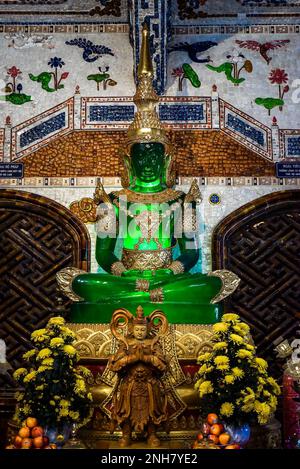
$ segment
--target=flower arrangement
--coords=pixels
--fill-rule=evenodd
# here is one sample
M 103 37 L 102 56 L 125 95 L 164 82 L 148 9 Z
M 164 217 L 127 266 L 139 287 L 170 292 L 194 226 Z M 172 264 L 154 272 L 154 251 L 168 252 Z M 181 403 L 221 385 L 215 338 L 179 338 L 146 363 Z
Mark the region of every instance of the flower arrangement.
M 35 347 L 22 356 L 28 363 L 28 368 L 19 368 L 14 373 L 14 379 L 25 389 L 17 395 L 17 406 L 15 420 L 22 421 L 32 415 L 37 418 L 41 425 L 51 427 L 62 428 L 66 425 L 74 423 L 81 427 L 90 419 L 92 396 L 86 389 L 85 381 L 90 375 L 90 371 L 85 367 L 77 366 L 78 356 L 77 352 L 73 345 L 75 338 L 75 334 L 65 326 L 65 320 L 61 317 L 53 317 L 48 322 L 45 328 L 34 331 L 30 337 Z
M 239 424 L 257 421 L 261 424 L 266 424 L 277 407 L 277 397 L 280 393 L 280 388 L 276 381 L 267 374 L 268 363 L 263 359 L 256 357 L 256 348 L 249 343 L 249 327 L 246 323 L 242 322 L 237 314 L 224 314 L 220 323 L 216 323 L 213 327 L 214 334 L 212 352 L 203 354 L 198 357 L 198 361 L 201 366 L 198 373 L 199 378 L 195 385 L 199 392 L 201 400 L 201 408 L 204 413 L 214 412 L 222 417 L 225 422 Z

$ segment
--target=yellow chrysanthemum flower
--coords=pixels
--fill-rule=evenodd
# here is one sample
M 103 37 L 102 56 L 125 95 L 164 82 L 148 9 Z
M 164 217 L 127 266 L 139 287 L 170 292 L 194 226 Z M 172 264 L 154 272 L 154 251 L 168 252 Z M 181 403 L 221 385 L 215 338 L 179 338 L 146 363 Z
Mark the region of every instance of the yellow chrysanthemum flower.
M 61 332 L 63 336 L 64 337 L 71 338 L 75 339 L 76 337 L 75 333 L 70 329 L 68 327 L 62 326 L 61 328 Z
M 234 367 L 233 369 L 232 367 L 232 371 L 231 369 L 233 375 L 237 378 L 242 378 L 244 375 L 244 371 L 238 367 Z
M 60 406 L 63 407 L 69 407 L 71 405 L 70 401 L 69 401 L 65 399 L 61 399 L 59 403 Z
M 27 370 L 24 368 L 20 368 L 16 370 L 13 374 L 14 379 L 17 380 L 26 375 L 27 374 Z
M 264 371 L 268 368 L 268 364 L 264 359 L 256 357 L 255 360 L 256 365 L 257 363 L 258 368 L 259 368 Z
M 59 414 L 60 417 L 65 417 L 69 415 L 69 411 L 68 408 L 63 407 L 63 408 L 60 409 Z
M 48 321 L 48 325 L 58 325 L 63 326 L 65 323 L 65 321 L 63 317 L 54 317 L 52 318 Z
M 54 400 L 50 400 L 49 402 L 51 406 L 55 406 L 56 404 Z
M 24 398 L 24 393 L 17 393 L 16 396 L 17 401 L 19 402 L 23 400 Z
M 24 381 L 24 383 L 34 380 L 36 377 L 36 373 L 37 375 L 36 371 L 33 371 L 29 373 L 25 376 Z
M 40 373 L 45 372 L 43 371 L 48 371 L 50 368 L 48 366 L 42 365 L 38 367 L 37 372 Z
M 271 408 L 272 411 L 274 412 L 276 410 L 278 403 L 278 399 L 274 396 L 271 395 L 268 400 L 268 403 Z
M 41 363 L 42 366 L 46 366 L 49 367 L 53 366 L 54 360 L 53 358 L 45 358 Z
M 212 381 L 205 381 L 201 383 L 199 387 L 199 391 L 200 397 L 202 397 L 207 394 L 209 394 L 213 392 L 213 386 L 211 382 Z
M 215 323 L 212 328 L 214 333 L 224 333 L 228 331 L 229 325 L 225 323 Z
M 219 342 L 218 342 L 213 345 L 213 350 L 217 350 L 215 351 L 226 349 L 228 345 L 227 342 L 223 341 Z
M 229 358 L 227 356 L 223 355 L 219 355 L 214 358 L 214 362 L 217 366 L 220 365 L 225 365 L 229 364 Z
M 234 322 L 239 320 L 240 319 L 239 315 L 231 313 L 228 313 L 223 315 L 221 320 L 223 321 L 221 322 Z
M 279 385 L 277 383 L 274 378 L 270 377 L 267 380 L 270 385 L 272 386 L 273 390 L 276 395 L 280 395 L 281 394 L 281 390 Z
M 237 357 L 242 359 L 246 358 L 248 359 L 253 357 L 253 354 L 249 351 L 245 349 L 241 349 L 237 351 L 236 356 Z
M 254 407 L 254 403 L 253 402 L 249 402 L 247 403 L 243 405 L 242 404 L 241 410 L 246 413 L 248 413 L 252 411 L 253 411 Z
M 256 348 L 252 345 L 247 343 L 246 345 L 245 343 L 245 348 L 250 351 L 254 351 L 255 349 Z
M 54 337 L 56 338 L 52 338 L 50 342 L 50 346 L 53 347 L 58 347 L 64 344 L 64 340 L 63 339 L 59 337 Z
M 237 325 L 247 333 L 251 332 L 250 331 L 250 329 L 249 324 L 248 326 L 245 322 L 241 322 Z
M 31 407 L 27 404 L 26 404 L 21 408 L 19 409 L 23 412 L 22 413 L 28 416 L 31 414 Z
M 71 345 L 65 345 L 63 348 L 64 352 L 68 355 L 70 356 L 74 356 L 76 353 L 76 349 Z
M 37 356 L 38 361 L 39 360 L 44 360 L 42 359 L 47 358 L 51 356 L 52 352 L 49 348 L 44 348 L 40 350 Z
M 79 372 L 84 376 L 82 377 L 88 378 L 92 376 L 92 375 L 91 371 L 87 368 L 83 366 L 78 366 L 78 372 Z
M 231 333 L 229 337 L 230 337 L 230 338 L 234 343 L 239 344 L 239 345 L 244 344 L 244 339 L 240 336 L 236 334 Z
M 71 411 L 70 413 L 69 411 L 69 416 L 74 420 L 78 420 L 80 415 L 79 412 Z
M 81 379 L 77 379 L 76 382 L 74 389 L 74 392 L 77 394 L 81 394 L 85 392 L 86 390 L 85 384 L 83 380 Z
M 206 364 L 204 364 L 200 367 L 199 372 L 199 374 L 202 375 L 206 373 L 207 372 L 207 368 L 208 368 Z
M 233 384 L 235 380 L 235 376 L 232 374 L 227 374 L 226 376 L 225 374 L 224 380 L 226 384 Z
M 34 355 L 35 357 L 36 351 L 37 350 L 32 349 L 34 350 L 27 351 L 27 352 L 23 354 L 23 358 L 26 360 L 30 360 L 30 357 L 31 359 Z
M 203 362 L 209 360 L 210 356 L 211 358 L 211 353 L 207 352 L 206 353 L 199 355 L 197 361 L 199 362 Z
M 47 330 L 44 328 L 45 329 L 34 330 L 36 331 L 32 332 L 31 337 L 33 340 L 39 337 L 43 336 L 47 334 Z
M 246 331 L 245 328 L 241 327 L 242 325 L 242 323 L 238 323 L 240 324 L 233 325 L 233 330 L 238 334 L 242 336 L 248 335 L 247 334 L 249 331 L 250 330 Z
M 270 417 L 271 413 L 271 408 L 266 402 L 262 403 L 258 401 L 255 401 L 254 406 L 254 408 L 256 412 L 258 415 L 258 421 L 260 424 L 264 424 L 267 423 Z
M 227 417 L 231 417 L 229 416 L 233 415 L 234 409 L 234 405 L 232 403 L 226 402 L 224 403 L 223 403 L 220 409 L 221 416 L 222 415 L 223 415 Z
M 44 389 L 44 385 L 43 384 L 41 385 L 36 386 L 35 390 L 36 389 L 38 391 L 42 391 Z

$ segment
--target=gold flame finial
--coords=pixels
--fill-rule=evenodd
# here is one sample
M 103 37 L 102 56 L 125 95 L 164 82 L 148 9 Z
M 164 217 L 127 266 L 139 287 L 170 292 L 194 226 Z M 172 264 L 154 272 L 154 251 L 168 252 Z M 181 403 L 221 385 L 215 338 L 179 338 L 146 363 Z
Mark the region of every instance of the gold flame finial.
M 138 78 L 140 79 L 144 74 L 149 76 L 153 79 L 153 68 L 150 51 L 150 34 L 149 29 L 146 23 L 144 23 L 142 31 L 142 42 L 140 54 L 140 60 L 138 68 Z
M 138 85 L 133 100 L 136 105 L 137 109 L 134 119 L 128 130 L 127 137 L 127 145 L 126 152 L 129 156 L 131 147 L 134 143 L 139 143 L 158 142 L 164 144 L 167 155 L 171 153 L 171 145 L 166 135 L 164 127 L 160 121 L 159 117 L 156 111 L 156 105 L 159 99 L 153 87 L 153 69 L 150 51 L 150 33 L 147 24 L 144 24 L 142 31 L 142 43 L 140 53 L 140 62 L 138 68 Z

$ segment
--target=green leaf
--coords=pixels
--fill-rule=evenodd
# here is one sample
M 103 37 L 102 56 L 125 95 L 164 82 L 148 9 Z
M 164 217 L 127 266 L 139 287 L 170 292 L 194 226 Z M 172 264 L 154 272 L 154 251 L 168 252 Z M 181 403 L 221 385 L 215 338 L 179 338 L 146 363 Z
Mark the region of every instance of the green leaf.
M 198 88 L 201 86 L 201 82 L 196 72 L 189 64 L 185 63 L 182 66 L 182 68 L 184 72 L 185 78 L 187 78 L 191 83 L 193 87 Z
M 268 110 L 271 110 L 276 107 L 285 105 L 284 104 L 284 102 L 282 99 L 269 97 L 265 98 L 261 98 L 259 97 L 255 99 L 255 103 L 264 107 Z

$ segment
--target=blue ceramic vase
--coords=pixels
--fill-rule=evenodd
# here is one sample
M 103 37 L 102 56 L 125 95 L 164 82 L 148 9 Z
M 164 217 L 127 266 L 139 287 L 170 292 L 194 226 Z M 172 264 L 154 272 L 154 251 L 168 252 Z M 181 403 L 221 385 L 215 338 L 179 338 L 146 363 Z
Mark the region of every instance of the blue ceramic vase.
M 231 442 L 232 442 L 241 446 L 241 447 L 245 446 L 248 442 L 250 438 L 250 427 L 247 423 L 239 425 L 229 424 L 225 424 L 225 430 L 231 437 Z
M 69 425 L 64 425 L 62 429 L 61 428 L 59 429 L 55 427 L 46 427 L 45 430 L 45 434 L 49 439 L 49 444 L 56 444 L 58 448 L 61 448 L 64 444 L 70 437 L 71 432 L 72 428 L 71 424 Z M 57 437 L 59 436 L 63 435 L 63 439 Z

